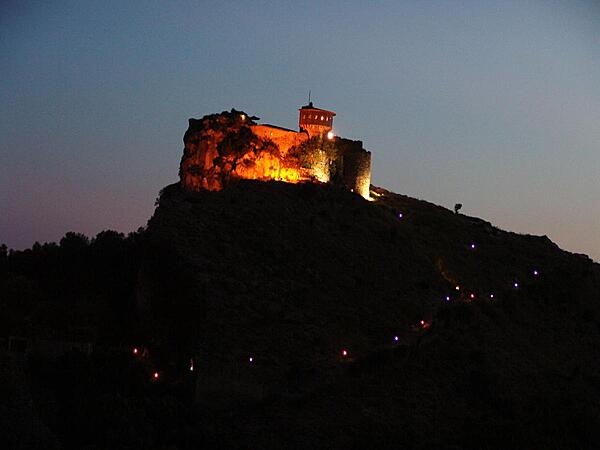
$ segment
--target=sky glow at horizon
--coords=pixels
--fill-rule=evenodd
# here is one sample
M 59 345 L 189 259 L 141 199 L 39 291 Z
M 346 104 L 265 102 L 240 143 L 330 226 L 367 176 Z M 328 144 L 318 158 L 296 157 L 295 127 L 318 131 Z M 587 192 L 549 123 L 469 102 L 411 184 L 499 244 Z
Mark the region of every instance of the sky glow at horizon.
M 12 248 L 30 247 L 35 241 L 57 241 L 69 230 L 92 236 L 107 228 L 127 232 L 147 224 L 160 188 L 176 181 L 188 119 L 235 108 L 261 117 L 261 122 L 297 129 L 297 108 L 306 103 L 309 89 L 315 106 L 336 111 L 335 135 L 361 140 L 373 156 L 373 184 L 450 208 L 462 202 L 461 213 L 482 218 L 510 231 L 548 236 L 565 250 L 585 253 L 600 262 L 600 7 L 591 1 L 569 1 L 437 1 L 375 2 L 170 2 L 166 3 L 61 1 L 54 4 L 8 1 L 0 6 L 0 230 L 0 241 Z

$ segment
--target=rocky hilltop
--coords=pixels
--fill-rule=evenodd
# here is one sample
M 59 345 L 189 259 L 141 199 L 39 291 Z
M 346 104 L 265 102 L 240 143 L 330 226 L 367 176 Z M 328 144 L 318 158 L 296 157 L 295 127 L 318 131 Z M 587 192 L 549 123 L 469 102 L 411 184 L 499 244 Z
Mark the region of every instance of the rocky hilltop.
M 191 355 L 200 362 L 195 395 L 214 427 L 211 439 L 239 447 L 251 441 L 255 447 L 346 448 L 350 446 L 388 448 L 588 448 L 600 438 L 600 369 L 596 363 L 600 354 L 600 267 L 585 257 L 564 252 L 547 238 L 505 232 L 480 219 L 465 216 L 425 202 L 373 187 L 373 203 L 333 185 L 242 182 L 218 192 L 188 192 L 175 185 L 165 188 L 148 229 L 149 248 L 140 273 L 139 300 L 145 319 L 166 359 L 188 361 Z
M 182 186 L 188 190 L 196 191 L 201 189 L 214 190 L 221 190 L 233 178 L 271 179 L 275 177 L 281 177 L 286 178 L 287 168 L 281 170 L 278 148 L 270 142 L 260 138 L 253 133 L 248 126 L 256 123 L 244 113 L 233 110 L 226 112 L 206 116 L 201 119 L 189 119 L 189 127 L 184 136 L 184 152 L 180 166 L 180 177 Z

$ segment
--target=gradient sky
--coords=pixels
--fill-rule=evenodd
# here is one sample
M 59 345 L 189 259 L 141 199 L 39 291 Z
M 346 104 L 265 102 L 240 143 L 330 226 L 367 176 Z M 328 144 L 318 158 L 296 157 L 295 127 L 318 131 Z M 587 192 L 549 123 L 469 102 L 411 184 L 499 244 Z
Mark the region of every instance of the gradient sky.
M 84 1 L 49 1 L 5 1 L 0 4 L 0 241 L 12 248 L 25 248 L 37 241 L 58 241 L 68 230 L 93 235 L 106 228 L 127 232 L 147 224 L 160 188 L 176 181 L 188 118 L 236 108 L 261 117 L 262 121 L 296 129 L 298 107 L 306 103 L 309 89 L 316 106 L 338 111 L 333 126 L 340 136 L 362 140 L 373 155 L 373 184 L 451 208 L 460 201 L 465 214 L 481 217 L 506 230 L 548 236 L 566 250 L 585 253 L 600 262 L 600 8 L 592 1 L 450 1 L 355 1 L 325 2 Z

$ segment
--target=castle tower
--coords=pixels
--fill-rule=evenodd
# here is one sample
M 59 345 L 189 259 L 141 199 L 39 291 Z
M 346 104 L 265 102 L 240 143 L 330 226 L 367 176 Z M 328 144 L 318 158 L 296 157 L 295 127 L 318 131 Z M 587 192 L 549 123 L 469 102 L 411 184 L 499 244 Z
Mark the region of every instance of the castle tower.
M 301 107 L 299 110 L 299 127 L 301 131 L 306 131 L 310 137 L 323 135 L 332 130 L 333 118 L 336 114 L 335 112 L 314 107 L 312 102 L 309 102 L 309 104 Z

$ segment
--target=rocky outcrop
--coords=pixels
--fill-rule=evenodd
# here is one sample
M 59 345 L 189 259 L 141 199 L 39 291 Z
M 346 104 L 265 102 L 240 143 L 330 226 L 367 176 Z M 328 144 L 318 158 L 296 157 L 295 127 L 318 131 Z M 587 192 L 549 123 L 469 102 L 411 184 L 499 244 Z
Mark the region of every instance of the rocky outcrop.
M 189 119 L 189 127 L 184 136 L 184 152 L 180 166 L 180 179 L 183 188 L 190 191 L 207 190 L 221 190 L 233 179 L 278 180 L 295 182 L 300 179 L 298 158 L 288 157 L 287 152 L 283 152 L 273 140 L 255 134 L 251 129 L 256 123 L 245 113 L 233 109 L 229 112 L 208 115 L 200 119 Z

